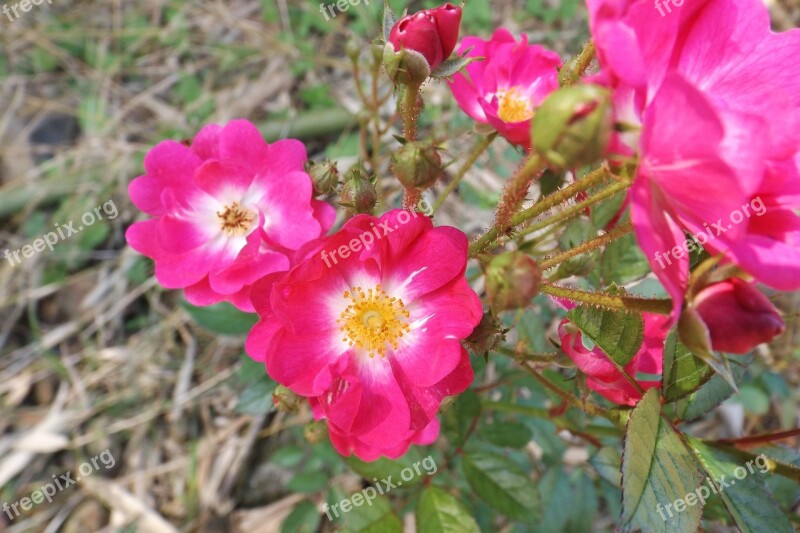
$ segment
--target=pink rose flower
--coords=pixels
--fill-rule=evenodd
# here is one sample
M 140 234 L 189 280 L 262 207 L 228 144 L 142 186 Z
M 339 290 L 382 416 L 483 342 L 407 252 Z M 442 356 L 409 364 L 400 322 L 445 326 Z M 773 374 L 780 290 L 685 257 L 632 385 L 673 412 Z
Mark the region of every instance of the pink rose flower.
M 457 43 L 462 15 L 462 8 L 448 3 L 434 9 L 427 9 L 403 17 L 394 24 L 389 35 L 389 41 L 397 52 L 405 49 L 417 52 L 426 58 L 432 72 L 444 61 L 448 59 L 454 50 Z
M 563 351 L 571 358 L 576 365 L 587 377 L 587 386 L 610 401 L 622 405 L 634 406 L 642 397 L 638 391 L 609 360 L 608 356 L 597 346 L 590 350 L 583 345 L 582 332 L 567 319 L 563 319 L 559 325 L 558 331 Z M 627 374 L 635 380 L 645 391 L 662 385 L 660 380 L 637 379 L 637 373 L 660 375 L 663 370 L 663 353 L 664 343 L 669 332 L 669 317 L 644 312 L 644 340 L 639 350 L 624 368 Z
M 486 58 L 469 64 L 466 68 L 469 78 L 460 72 L 453 76 L 453 81 L 448 82 L 454 97 L 463 111 L 479 123 L 489 124 L 512 143 L 528 148 L 531 142 L 530 138 L 531 120 L 537 107 L 548 95 L 559 87 L 558 74 L 561 62 L 557 54 L 537 45 L 529 45 L 524 33 L 518 43 L 507 29 L 497 29 L 489 41 L 472 36 L 464 38 L 459 49 L 459 55 L 470 49 L 468 56 Z
M 794 56 L 800 48 L 800 29 L 778 34 L 771 31 L 767 9 L 760 0 L 700 0 L 674 7 L 670 14 L 661 14 L 649 1 L 589 0 L 592 33 L 602 71 L 597 80 L 613 88 L 617 119 L 635 128 L 617 137 L 614 150 L 625 155 L 640 154 L 639 172 L 629 197 L 637 236 L 655 272 L 675 302 L 675 316 L 682 306 L 688 275 L 688 258 L 679 249 L 684 246 L 684 231 L 697 236 L 709 253 L 722 253 L 762 282 L 782 290 L 800 289 L 800 220 L 794 212 L 800 205 L 800 70 Z M 761 205 L 766 208 L 764 212 L 746 214 L 747 208 Z
M 307 151 L 298 140 L 284 140 L 268 145 L 253 124 L 244 120 L 234 120 L 224 126 L 210 125 L 202 128 L 189 147 L 174 141 L 163 141 L 147 153 L 144 162 L 146 174 L 132 181 L 128 190 L 133 203 L 152 218 L 132 225 L 126 232 L 126 238 L 131 247 L 154 260 L 156 279 L 167 288 L 183 288 L 188 301 L 196 305 L 208 305 L 227 300 L 244 311 L 254 311 L 249 295 L 251 285 L 257 280 L 273 272 L 288 270 L 297 249 L 310 240 L 318 238 L 329 229 L 335 219 L 335 211 L 328 204 L 312 199 L 312 182 L 303 169 Z
M 461 341 L 469 335 L 482 317 L 481 303 L 464 278 L 467 256 L 467 238 L 462 232 L 450 227 L 434 227 L 428 218 L 403 210 L 394 210 L 378 218 L 361 214 L 349 220 L 338 233 L 306 246 L 299 264 L 274 284 L 268 278 L 254 285 L 253 301 L 260 318 L 248 337 L 245 350 L 255 361 L 264 362 L 269 376 L 301 396 L 310 397 L 317 419 L 327 419 L 332 443 L 340 453 L 372 461 L 382 455 L 395 458 L 405 453 L 411 444 L 431 443 L 439 433 L 435 415 L 444 397 L 463 392 L 473 380 L 473 372 Z

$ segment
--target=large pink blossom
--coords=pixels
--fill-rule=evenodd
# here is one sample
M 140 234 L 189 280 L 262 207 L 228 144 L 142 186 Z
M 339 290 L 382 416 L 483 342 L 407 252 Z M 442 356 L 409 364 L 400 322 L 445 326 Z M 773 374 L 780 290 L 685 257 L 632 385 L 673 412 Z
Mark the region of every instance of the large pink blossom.
M 254 360 L 264 362 L 270 376 L 296 393 L 312 399 L 315 415 L 328 421 L 332 443 L 340 453 L 372 461 L 382 455 L 395 458 L 405 453 L 410 445 L 430 443 L 439 433 L 435 416 L 443 398 L 464 391 L 474 378 L 468 356 L 461 343 L 481 320 L 481 303 L 464 278 L 467 256 L 467 238 L 462 232 L 450 227 L 434 227 L 427 217 L 396 209 L 378 218 L 362 214 L 349 220 L 339 232 L 301 249 L 302 261 L 277 282 L 268 278 L 254 285 L 253 300 L 260 319 L 249 335 L 245 349 Z
M 490 125 L 511 142 L 529 149 L 530 143 L 531 120 L 537 107 L 548 95 L 559 87 L 558 72 L 562 62 L 557 54 L 540 46 L 528 44 L 526 35 L 522 35 L 520 41 L 516 40 L 507 29 L 497 29 L 489 41 L 472 36 L 464 38 L 459 49 L 460 56 L 470 50 L 467 56 L 485 58 L 470 64 L 466 67 L 467 76 L 461 72 L 455 74 L 449 85 L 455 98 L 462 110 L 477 122 Z
M 607 355 L 597 346 L 590 350 L 584 346 L 581 331 L 565 318 L 559 325 L 558 331 L 563 351 L 569 356 L 580 370 L 586 375 L 588 387 L 614 403 L 633 406 L 641 399 L 641 394 L 609 360 Z M 669 320 L 666 316 L 644 313 L 644 336 L 642 345 L 639 350 L 624 368 L 627 374 L 632 378 L 645 390 L 661 386 L 660 378 L 655 380 L 638 377 L 638 373 L 653 376 L 661 375 L 663 368 L 663 353 L 664 343 L 669 331 Z
M 793 211 L 800 207 L 800 69 L 795 57 L 800 49 L 800 30 L 778 34 L 771 31 L 768 13 L 761 0 L 699 0 L 683 4 L 662 15 L 649 0 L 589 0 L 591 27 L 601 67 L 599 81 L 613 88 L 617 120 L 630 126 L 616 140 L 613 150 L 624 155 L 639 154 L 639 171 L 629 196 L 636 234 L 656 273 L 675 302 L 676 314 L 682 304 L 688 278 L 688 257 L 675 248 L 683 247 L 685 231 L 700 238 L 708 252 L 720 253 L 766 284 L 785 290 L 800 288 L 800 221 Z M 767 212 L 737 221 L 739 215 L 756 202 L 763 202 Z
M 253 124 L 244 120 L 234 120 L 224 126 L 208 125 L 200 131 L 189 147 L 174 141 L 164 141 L 149 151 L 144 160 L 146 174 L 135 179 L 128 188 L 133 204 L 152 217 L 129 227 L 126 234 L 127 241 L 135 250 L 155 260 L 155 277 L 166 288 L 183 288 L 189 302 L 200 306 L 227 300 L 246 312 L 254 310 L 249 297 L 251 284 L 269 273 L 288 270 L 296 250 L 308 241 L 318 238 L 330 228 L 335 217 L 333 207 L 312 198 L 312 182 L 305 172 L 306 150 L 298 140 L 284 140 L 268 145 Z

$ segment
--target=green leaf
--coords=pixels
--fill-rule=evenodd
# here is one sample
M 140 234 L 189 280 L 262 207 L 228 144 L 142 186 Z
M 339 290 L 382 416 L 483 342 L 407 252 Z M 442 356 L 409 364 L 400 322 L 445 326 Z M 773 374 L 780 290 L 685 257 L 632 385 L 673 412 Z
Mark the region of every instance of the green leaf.
M 618 450 L 609 446 L 604 446 L 590 459 L 590 463 L 596 470 L 601 477 L 611 484 L 618 487 L 621 485 L 621 459 Z
M 645 256 L 637 244 L 634 235 L 626 235 L 612 242 L 605 247 L 600 264 L 600 272 L 602 279 L 608 283 L 624 284 L 642 278 L 650 272 L 650 266 Z
M 399 517 L 393 513 L 390 502 L 384 496 L 380 496 L 371 501 L 372 505 L 361 505 L 344 514 L 346 525 L 343 531 L 347 533 L 403 533 L 403 528 L 402 523 Z M 338 509 L 329 509 L 328 512 L 336 518 Z
M 714 352 L 711 348 L 711 343 L 708 329 L 695 309 L 689 306 L 682 313 L 678 325 L 678 333 L 680 341 L 696 356 L 704 361 L 736 391 L 738 391 L 736 383 L 728 361 L 724 354 Z
M 568 312 L 567 317 L 586 335 L 617 363 L 621 366 L 625 366 L 635 356 L 643 342 L 644 323 L 641 314 L 635 312 L 615 311 L 585 305 L 581 305 Z
M 640 530 L 647 532 L 680 533 L 697 531 L 702 513 L 702 507 L 694 505 L 670 517 L 666 511 L 666 506 L 694 491 L 698 480 L 697 469 L 692 457 L 676 433 L 662 417 L 660 412 L 661 404 L 657 389 L 650 389 L 638 403 L 631 415 L 626 432 L 622 464 L 623 512 L 620 529 L 625 532 Z
M 716 489 L 740 530 L 744 533 L 752 532 L 757 533 L 768 531 L 772 533 L 791 533 L 793 528 L 775 501 L 765 485 L 762 471 L 754 462 L 744 463 L 732 455 L 710 446 L 698 439 L 687 437 L 699 461 L 708 475 L 712 479 Z M 699 494 L 702 487 L 697 489 Z
M 293 477 L 286 485 L 287 489 L 293 492 L 304 493 L 313 493 L 318 491 L 326 486 L 331 476 L 321 471 L 309 471 L 307 472 L 302 472 Z
M 439 488 L 429 487 L 423 492 L 416 510 L 416 524 L 418 533 L 480 533 L 478 525 L 470 513 L 457 499 L 447 492 Z
M 303 501 L 295 507 L 289 515 L 284 520 L 281 526 L 281 533 L 316 533 L 320 525 L 321 517 L 315 505 L 308 501 Z
M 686 396 L 694 392 L 713 375 L 709 367 L 700 359 L 694 356 L 688 348 L 678 341 L 678 334 L 673 330 L 667 337 L 664 348 L 663 384 L 664 396 L 667 401 L 672 401 Z
M 384 4 L 384 9 L 382 30 L 383 30 L 384 41 L 388 43 L 391 30 L 395 24 L 399 19 L 392 9 L 388 1 L 386 0 Z
M 183 301 L 182 305 L 187 311 L 194 321 L 204 328 L 214 333 L 225 335 L 239 336 L 246 335 L 258 320 L 258 316 L 253 313 L 246 313 L 239 310 L 232 305 L 226 302 L 204 307 L 198 307 Z
M 541 501 L 537 488 L 519 465 L 508 458 L 499 454 L 484 452 L 478 452 L 464 455 L 462 464 L 465 476 L 469 484 L 479 497 L 497 511 L 510 518 L 527 522 L 537 521 L 541 514 Z
M 528 444 L 532 438 L 532 431 L 526 426 L 520 423 L 506 422 L 496 422 L 489 425 L 484 425 L 478 432 L 480 437 L 489 442 L 498 446 L 504 447 L 521 448 Z
M 437 466 L 432 456 L 422 458 L 419 448 L 413 447 L 403 456 L 395 461 L 384 457 L 372 462 L 365 462 L 352 455 L 344 459 L 347 465 L 354 471 L 371 483 L 376 483 L 385 479 L 400 486 L 412 486 L 419 483 L 423 478 L 436 472 Z M 402 477 L 405 469 L 405 478 Z
M 464 393 L 458 396 L 445 412 L 443 423 L 443 428 L 446 436 L 452 446 L 457 447 L 463 445 L 474 418 L 480 415 L 481 409 L 481 404 L 479 399 L 472 389 L 467 389 Z
M 245 414 L 258 415 L 269 413 L 274 408 L 273 399 L 273 393 L 277 384 L 273 381 L 265 374 L 263 381 L 255 382 L 248 384 L 244 390 L 238 397 L 237 404 L 235 408 L 236 412 Z
M 442 62 L 430 75 L 431 77 L 439 79 L 448 79 L 472 62 L 484 60 L 485 58 L 465 55 L 470 51 L 468 50 L 461 56 L 454 56 Z

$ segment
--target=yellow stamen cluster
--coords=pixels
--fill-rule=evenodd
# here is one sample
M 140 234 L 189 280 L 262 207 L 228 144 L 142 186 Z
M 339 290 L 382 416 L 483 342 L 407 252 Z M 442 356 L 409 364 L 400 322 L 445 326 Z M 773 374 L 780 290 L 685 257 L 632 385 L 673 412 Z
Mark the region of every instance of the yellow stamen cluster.
M 224 212 L 216 212 L 221 222 L 220 227 L 223 232 L 230 236 L 240 236 L 247 233 L 255 219 L 255 213 L 246 208 L 241 206 L 237 201 L 225 207 Z
M 498 109 L 498 117 L 505 122 L 512 123 L 522 122 L 531 119 L 534 114 L 534 109 L 529 97 L 524 94 L 518 87 L 513 87 L 505 91 L 499 91 L 497 94 L 499 102 Z
M 397 349 L 399 345 L 398 340 L 410 330 L 408 322 L 409 313 L 405 308 L 401 299 L 389 296 L 379 284 L 373 289 L 369 289 L 365 292 L 361 287 L 355 287 L 350 291 L 345 291 L 342 296 L 351 301 L 337 320 L 340 330 L 343 334 L 343 341 L 354 347 L 364 350 L 372 358 L 377 354 L 384 358 L 388 349 Z

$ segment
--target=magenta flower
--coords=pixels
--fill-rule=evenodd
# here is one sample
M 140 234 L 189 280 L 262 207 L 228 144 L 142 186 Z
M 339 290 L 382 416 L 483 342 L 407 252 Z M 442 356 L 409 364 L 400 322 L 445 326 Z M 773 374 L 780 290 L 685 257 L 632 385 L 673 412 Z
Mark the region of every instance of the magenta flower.
M 794 56 L 800 48 L 800 30 L 778 34 L 771 32 L 767 8 L 758 0 L 702 0 L 677 7 L 664 16 L 649 1 L 589 0 L 592 30 L 602 70 L 599 80 L 614 89 L 617 120 L 641 129 L 640 135 L 629 129 L 618 137 L 615 148 L 619 154 L 640 154 L 639 174 L 630 194 L 632 216 L 638 238 L 660 280 L 675 301 L 675 316 L 682 305 L 687 281 L 688 261 L 684 249 L 684 232 L 689 232 L 711 253 L 722 253 L 762 282 L 782 290 L 800 289 L 800 221 L 794 211 L 800 207 L 800 69 Z M 755 213 L 750 209 L 759 205 L 766 210 Z
M 461 72 L 454 75 L 449 85 L 453 94 L 461 109 L 477 122 L 490 125 L 512 143 L 529 148 L 531 123 L 536 108 L 548 95 L 559 87 L 558 72 L 561 62 L 557 54 L 537 45 L 529 45 L 525 34 L 518 43 L 507 29 L 497 29 L 489 41 L 472 36 L 463 39 L 458 54 L 464 54 L 471 48 L 467 55 L 473 57 L 484 57 L 484 60 L 471 63 L 466 67 L 469 78 Z
M 712 284 L 699 291 L 692 304 L 708 330 L 713 350 L 742 354 L 749 352 L 757 345 L 768 342 L 784 331 L 785 325 L 781 315 L 772 303 L 750 283 L 738 278 L 734 278 Z
M 310 398 L 317 419 L 327 418 L 332 442 L 340 453 L 372 461 L 382 455 L 394 458 L 404 454 L 410 445 L 429 443 L 439 434 L 435 416 L 443 398 L 464 391 L 474 379 L 468 356 L 461 343 L 481 320 L 481 303 L 464 278 L 467 256 L 467 238 L 462 232 L 450 227 L 433 227 L 429 219 L 404 210 L 395 210 L 377 218 L 362 214 L 349 220 L 340 231 L 302 249 L 303 260 L 273 286 L 269 278 L 254 285 L 253 301 L 260 318 L 247 340 L 246 351 L 256 361 L 264 362 L 270 376 L 296 393 Z
M 426 60 L 432 72 L 444 61 L 448 59 L 454 50 L 457 43 L 463 8 L 447 3 L 436 8 L 423 10 L 403 17 L 395 23 L 390 32 L 388 39 L 395 51 L 410 50 L 421 54 Z
M 588 387 L 616 404 L 634 406 L 641 398 L 641 394 L 617 369 L 598 346 L 590 350 L 585 347 L 582 341 L 582 332 L 567 319 L 563 319 L 559 325 L 558 331 L 562 349 L 586 376 Z M 669 320 L 666 316 L 644 313 L 644 340 L 638 352 L 624 367 L 627 374 L 645 390 L 661 386 L 661 380 L 652 380 L 637 378 L 639 373 L 651 376 L 660 375 L 663 369 L 663 353 L 664 343 L 669 331 Z
M 306 152 L 302 142 L 284 139 L 269 146 L 252 123 L 237 119 L 224 126 L 210 125 L 203 128 L 189 147 L 174 141 L 164 141 L 149 151 L 144 161 L 146 174 L 130 182 L 129 193 L 134 204 L 153 218 L 132 225 L 126 232 L 126 238 L 131 247 L 154 260 L 156 278 L 166 288 L 183 288 L 188 301 L 196 305 L 208 305 L 227 300 L 246 312 L 253 310 L 249 295 L 252 283 L 268 274 L 289 269 L 295 252 L 305 243 L 324 234 L 333 223 L 335 212 L 328 204 L 312 199 L 312 182 L 304 170 Z

